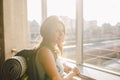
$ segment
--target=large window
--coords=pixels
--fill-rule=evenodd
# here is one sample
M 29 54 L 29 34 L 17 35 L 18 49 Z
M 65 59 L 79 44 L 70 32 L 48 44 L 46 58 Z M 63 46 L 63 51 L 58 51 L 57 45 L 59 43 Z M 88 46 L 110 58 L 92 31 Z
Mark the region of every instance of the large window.
M 75 60 L 76 56 L 75 58 L 75 49 L 76 35 L 76 30 L 75 32 L 76 28 L 76 0 L 68 0 L 70 1 L 66 0 L 47 0 L 47 16 L 54 15 L 60 16 L 64 22 L 66 27 L 65 26 L 66 30 L 65 43 L 64 45 L 63 56 L 64 57 Z
M 117 73 L 120 74 L 119 71 L 120 73 L 120 10 L 119 0 L 83 0 L 84 2 L 83 6 L 84 20 L 84 35 L 83 39 L 84 45 L 83 43 L 84 49 L 84 62 L 92 66 L 106 70 L 113 73 Z
M 40 39 L 39 34 L 39 30 L 41 23 L 42 20 L 49 16 L 54 15 L 60 16 L 63 20 L 65 24 L 66 28 L 66 33 L 65 42 L 63 50 L 63 57 L 74 60 L 81 64 L 82 62 L 90 66 L 105 70 L 113 73 L 120 74 L 120 48 L 120 14 L 119 16 L 120 12 L 119 0 L 35 0 L 32 2 L 31 3 L 32 0 L 28 0 L 28 15 L 30 40 L 31 45 L 38 43 L 39 39 Z

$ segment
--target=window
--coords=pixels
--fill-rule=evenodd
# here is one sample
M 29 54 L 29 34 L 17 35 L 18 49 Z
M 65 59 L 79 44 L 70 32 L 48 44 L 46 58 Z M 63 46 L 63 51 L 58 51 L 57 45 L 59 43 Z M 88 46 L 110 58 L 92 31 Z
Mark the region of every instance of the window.
M 63 20 L 65 24 L 66 28 L 66 34 L 64 47 L 63 52 L 63 57 L 79 62 L 77 63 L 82 63 L 83 61 L 83 64 L 87 65 L 108 71 L 109 72 L 120 74 L 120 68 L 119 70 L 120 64 L 120 31 L 120 14 L 120 7 L 118 3 L 119 0 L 114 1 L 114 0 L 67 0 L 35 0 L 34 2 L 30 2 L 33 0 L 28 0 L 28 15 L 30 40 L 30 46 L 39 42 L 36 41 L 39 41 L 40 37 L 38 36 L 39 34 L 39 27 L 41 23 L 41 20 L 43 20 L 47 17 L 52 15 L 56 15 L 61 17 Z M 41 6 L 42 3 L 42 8 Z
M 41 19 L 41 0 L 33 0 L 35 1 L 31 0 L 27 0 L 27 5 L 28 19 L 28 27 L 29 41 L 29 47 L 31 47 L 39 42 L 40 37 L 39 36 L 40 29 Z
M 119 33 L 120 29 L 120 11 L 119 11 L 120 9 L 119 0 L 84 0 L 83 4 L 84 22 L 84 31 L 83 42 L 84 42 L 83 46 L 84 62 L 92 66 L 106 70 L 110 72 L 120 74 L 119 71 L 120 73 L 120 31 Z

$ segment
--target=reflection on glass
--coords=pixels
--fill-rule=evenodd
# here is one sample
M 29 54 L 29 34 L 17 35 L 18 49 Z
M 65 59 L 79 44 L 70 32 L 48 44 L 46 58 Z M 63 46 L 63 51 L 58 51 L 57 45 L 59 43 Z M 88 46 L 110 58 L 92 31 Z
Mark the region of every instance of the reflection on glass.
M 83 12 L 84 14 L 84 40 L 83 38 L 84 46 L 84 62 L 95 66 L 103 68 L 109 70 L 119 73 L 120 71 L 120 31 L 120 19 L 118 14 L 120 14 L 120 10 L 119 12 L 120 7 L 118 3 L 119 3 L 119 0 L 84 0 Z
M 65 46 L 63 52 L 64 52 L 63 56 L 67 58 L 74 59 L 75 57 L 75 33 L 76 35 L 75 30 L 75 21 L 76 7 L 76 1 L 74 0 L 68 0 L 70 1 L 66 0 L 47 0 L 47 14 L 48 16 L 52 15 L 56 15 L 61 17 L 63 20 L 65 24 L 66 28 L 65 44 Z

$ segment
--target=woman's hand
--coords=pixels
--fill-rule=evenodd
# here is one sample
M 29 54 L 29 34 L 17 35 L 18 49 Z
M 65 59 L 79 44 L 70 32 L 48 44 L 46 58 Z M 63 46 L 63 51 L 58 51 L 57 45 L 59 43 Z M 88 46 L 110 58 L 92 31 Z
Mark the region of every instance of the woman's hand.
M 80 72 L 78 68 L 77 67 L 73 67 L 73 68 L 69 66 L 64 63 L 63 65 L 64 67 L 64 71 L 67 73 L 71 72 L 72 73 L 75 75 L 80 74 Z
M 71 68 L 71 69 L 66 75 L 66 77 L 65 75 L 63 80 L 73 80 L 73 77 L 79 74 L 80 74 L 80 72 L 78 68 L 76 67 L 75 67 Z
M 73 67 L 75 68 L 72 68 L 71 72 L 75 73 L 74 74 L 74 76 L 80 74 L 80 72 L 78 68 L 77 67 Z
M 71 71 L 72 69 L 72 68 L 64 63 L 63 62 L 64 70 L 66 73 L 67 73 Z

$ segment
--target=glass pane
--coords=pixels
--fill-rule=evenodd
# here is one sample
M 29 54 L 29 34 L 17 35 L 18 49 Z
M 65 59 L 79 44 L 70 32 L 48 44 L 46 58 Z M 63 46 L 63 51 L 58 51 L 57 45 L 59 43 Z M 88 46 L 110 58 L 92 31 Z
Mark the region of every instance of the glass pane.
M 40 40 L 39 35 L 40 30 L 39 27 L 40 29 L 41 19 L 41 0 L 27 0 L 27 8 L 28 16 L 27 14 L 28 18 L 28 27 L 29 41 L 29 47 L 31 47 L 39 42 L 39 38 Z
M 107 70 L 110 71 L 117 73 L 120 73 L 120 10 L 119 0 L 83 0 L 84 2 L 83 6 L 84 20 L 84 45 L 84 62 Z
M 75 39 L 76 41 L 75 36 L 76 32 L 75 31 L 75 24 L 76 18 L 75 20 L 76 12 L 76 0 L 68 0 L 70 1 L 66 0 L 47 0 L 47 13 L 48 11 L 47 15 L 49 16 L 52 15 L 56 15 L 61 17 L 62 18 L 64 22 L 66 27 L 66 31 L 65 42 L 63 53 L 63 57 L 69 58 L 71 59 L 75 59 Z

